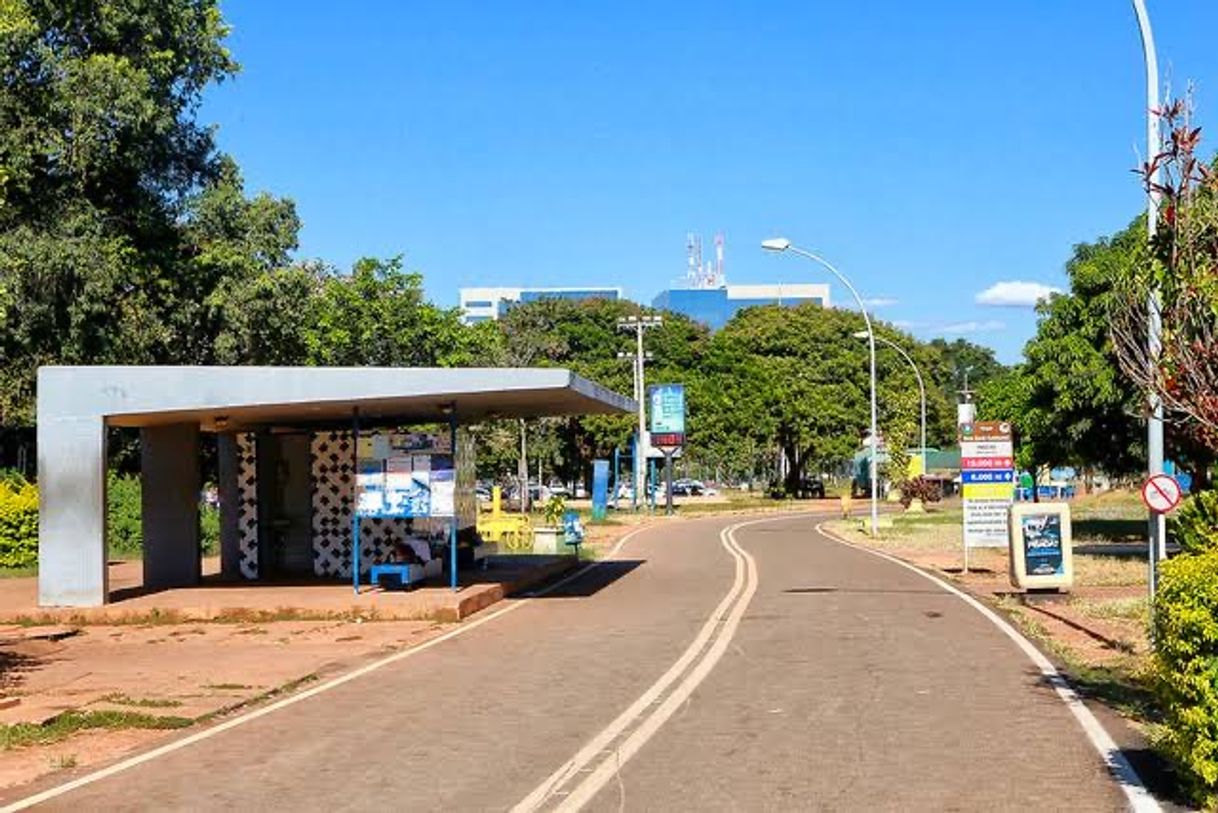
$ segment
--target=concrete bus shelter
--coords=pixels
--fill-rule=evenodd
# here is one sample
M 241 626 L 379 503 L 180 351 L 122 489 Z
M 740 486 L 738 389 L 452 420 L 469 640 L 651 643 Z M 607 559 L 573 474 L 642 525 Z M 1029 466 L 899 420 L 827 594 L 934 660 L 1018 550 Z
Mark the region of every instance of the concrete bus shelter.
M 145 587 L 194 586 L 200 579 L 198 508 L 201 487 L 199 433 L 216 433 L 220 484 L 222 569 L 230 575 L 254 578 L 240 549 L 243 522 L 251 535 L 264 535 L 268 518 L 250 519 L 257 506 L 273 499 L 271 477 L 256 477 L 253 472 L 292 470 L 289 458 L 333 459 L 354 457 L 353 439 L 345 433 L 356 414 L 362 425 L 387 427 L 452 420 L 465 425 L 493 418 L 633 413 L 635 402 L 562 369 L 504 368 L 341 368 L 294 367 L 53 366 L 38 369 L 37 414 L 39 517 L 39 603 L 43 606 L 101 606 L 108 601 L 106 521 L 107 427 L 140 428 Z M 309 472 L 298 466 L 275 487 L 299 495 L 308 485 Z M 350 493 L 353 469 L 345 469 L 336 475 Z M 305 484 L 289 487 L 286 481 L 303 476 Z

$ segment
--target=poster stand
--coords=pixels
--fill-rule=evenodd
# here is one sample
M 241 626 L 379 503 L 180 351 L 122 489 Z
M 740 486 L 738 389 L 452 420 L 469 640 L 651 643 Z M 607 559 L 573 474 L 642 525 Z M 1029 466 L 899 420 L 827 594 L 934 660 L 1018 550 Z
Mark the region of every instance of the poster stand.
M 442 409 L 448 420 L 449 454 L 407 454 L 391 455 L 387 449 L 373 448 L 369 457 L 361 458 L 361 427 L 358 407 L 353 410 L 352 425 L 353 431 L 354 505 L 352 513 L 352 578 L 354 593 L 360 594 L 360 525 L 364 518 L 399 519 L 448 518 L 450 587 L 455 592 L 458 588 L 458 567 L 457 558 L 458 534 L 454 492 L 456 484 L 457 422 L 455 404 L 447 404 Z

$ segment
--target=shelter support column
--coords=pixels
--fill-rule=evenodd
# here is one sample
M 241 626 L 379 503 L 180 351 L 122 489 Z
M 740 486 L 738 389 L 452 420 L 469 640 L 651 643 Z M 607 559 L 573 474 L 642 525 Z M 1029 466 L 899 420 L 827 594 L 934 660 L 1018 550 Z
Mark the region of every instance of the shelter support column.
M 198 584 L 201 573 L 198 505 L 200 490 L 200 471 L 198 449 L 199 429 L 196 423 L 171 424 L 141 429 L 142 505 L 144 583 L 146 587 L 172 587 Z
M 220 544 L 221 574 L 227 578 L 241 578 L 240 563 L 241 559 L 239 518 L 241 494 L 239 484 L 239 453 L 236 435 L 232 433 L 223 433 L 217 436 L 220 513 Z
M 106 435 L 104 419 L 100 416 L 40 418 L 37 425 L 39 502 L 39 605 L 44 606 L 102 606 L 108 599 L 106 525 Z

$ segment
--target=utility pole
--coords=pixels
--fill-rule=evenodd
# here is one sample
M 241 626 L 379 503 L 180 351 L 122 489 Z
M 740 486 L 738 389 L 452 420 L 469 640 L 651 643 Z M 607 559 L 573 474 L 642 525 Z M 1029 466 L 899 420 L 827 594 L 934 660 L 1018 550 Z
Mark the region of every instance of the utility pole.
M 645 406 L 646 394 L 644 368 L 646 357 L 644 350 L 644 333 L 647 329 L 660 326 L 663 320 L 661 316 L 631 316 L 617 319 L 617 326 L 619 330 L 634 332 L 636 340 L 635 363 L 636 382 L 635 393 L 638 412 L 637 442 L 634 458 L 634 490 L 636 507 L 640 498 L 646 496 L 642 492 L 646 479 L 646 462 L 645 453 L 646 425 Z

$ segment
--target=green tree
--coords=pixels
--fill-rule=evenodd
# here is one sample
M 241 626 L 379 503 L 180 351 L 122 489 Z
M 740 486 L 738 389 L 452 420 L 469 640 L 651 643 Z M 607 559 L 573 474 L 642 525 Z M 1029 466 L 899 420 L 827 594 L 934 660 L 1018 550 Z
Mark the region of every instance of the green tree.
M 148 363 L 196 360 L 198 322 L 183 304 L 203 302 L 210 290 L 197 282 L 193 247 L 184 232 L 194 194 L 223 176 L 209 128 L 195 120 L 204 87 L 229 77 L 238 69 L 223 43 L 227 30 L 214 0 L 169 0 L 152 4 L 136 0 L 3 0 L 0 4 L 0 352 L 0 435 L 28 435 L 33 419 L 34 372 L 39 365 L 57 363 Z
M 591 299 L 575 301 L 555 298 L 513 305 L 496 324 L 503 335 L 504 362 L 514 366 L 562 366 L 618 392 L 633 392 L 632 365 L 617 354 L 635 352 L 633 335 L 617 329 L 618 319 L 651 312 L 626 300 Z M 557 438 L 552 466 L 568 481 L 588 479 L 591 459 L 610 456 L 614 448 L 627 448 L 635 428 L 634 418 L 626 416 L 582 416 L 546 423 Z M 662 326 L 648 330 L 644 341 L 651 358 L 647 363 L 646 376 L 650 383 L 689 383 L 697 374 L 700 358 L 709 331 L 680 314 L 664 313 Z M 546 447 L 546 440 L 540 437 L 530 442 Z M 691 406 L 691 421 L 696 419 Z
M 744 309 L 710 339 L 703 372 L 691 399 L 692 433 L 697 444 L 737 461 L 744 450 L 781 449 L 792 463 L 786 486 L 791 490 L 807 469 L 832 468 L 850 459 L 859 446 L 860 433 L 869 423 L 869 377 L 866 345 L 851 335 L 865 326 L 859 314 L 807 304 L 793 307 L 770 306 Z M 896 359 L 885 360 L 884 373 L 901 376 Z M 904 370 L 916 394 L 907 365 Z
M 1137 221 L 1113 237 L 1077 245 L 1065 269 L 1071 286 L 1068 293 L 1056 294 L 1040 304 L 1037 332 L 1025 347 L 1026 404 L 1023 414 L 1011 417 L 1019 430 L 1028 434 L 1029 455 L 1038 465 L 1071 465 L 1081 468 L 1097 468 L 1113 475 L 1131 474 L 1144 469 L 1145 461 L 1142 396 L 1120 370 L 1109 332 L 1111 301 L 1115 284 L 1135 269 L 1144 239 L 1142 227 Z
M 502 356 L 494 328 L 467 328 L 461 324 L 458 310 L 437 307 L 425 299 L 421 274 L 404 271 L 401 256 L 385 260 L 366 258 L 357 261 L 349 276 L 325 272 L 306 321 L 304 340 L 308 363 L 330 366 L 412 366 L 435 367 L 489 365 Z

